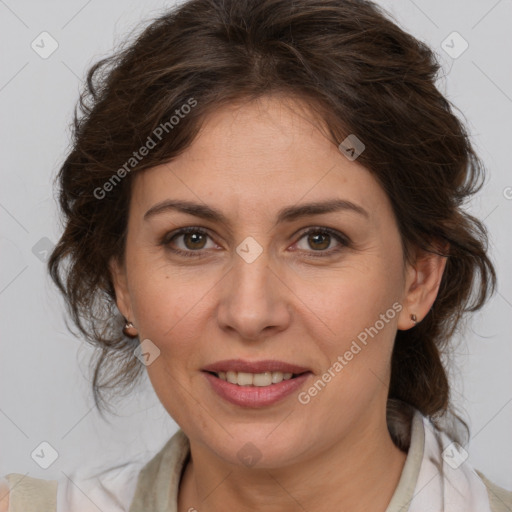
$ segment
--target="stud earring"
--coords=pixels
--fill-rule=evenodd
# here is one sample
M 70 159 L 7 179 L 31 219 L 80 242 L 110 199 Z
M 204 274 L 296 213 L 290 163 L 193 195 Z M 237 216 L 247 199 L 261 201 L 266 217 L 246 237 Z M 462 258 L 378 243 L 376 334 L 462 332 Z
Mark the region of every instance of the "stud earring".
M 136 338 L 137 336 L 136 330 L 134 326 L 131 322 L 127 321 L 126 321 L 125 325 L 122 331 L 125 336 L 132 338 Z
M 417 323 L 417 318 L 415 314 L 411 314 L 410 317 L 414 324 L 416 325 L 418 322 Z

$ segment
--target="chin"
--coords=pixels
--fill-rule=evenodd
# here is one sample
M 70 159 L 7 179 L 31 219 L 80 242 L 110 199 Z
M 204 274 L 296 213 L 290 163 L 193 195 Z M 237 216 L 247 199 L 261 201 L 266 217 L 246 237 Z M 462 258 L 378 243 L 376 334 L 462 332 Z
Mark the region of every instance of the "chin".
M 228 435 L 229 443 L 223 443 L 219 446 L 212 446 L 213 450 L 222 458 L 229 463 L 250 468 L 269 469 L 282 467 L 295 462 L 297 457 L 305 447 L 304 439 L 308 437 L 306 432 L 293 432 L 277 424 L 269 425 L 239 425 L 235 428 L 227 427 L 226 429 L 233 437 Z

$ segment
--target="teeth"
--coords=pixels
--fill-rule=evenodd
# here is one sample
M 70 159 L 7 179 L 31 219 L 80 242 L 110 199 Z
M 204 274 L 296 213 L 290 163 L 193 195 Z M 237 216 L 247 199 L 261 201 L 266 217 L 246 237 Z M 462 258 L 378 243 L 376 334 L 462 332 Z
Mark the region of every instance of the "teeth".
M 255 374 L 252 373 L 228 371 L 229 372 L 220 372 L 216 375 L 221 379 L 228 382 L 242 386 L 253 386 L 262 387 L 282 382 L 284 380 L 288 380 L 292 378 L 293 373 L 273 372 L 267 372 Z

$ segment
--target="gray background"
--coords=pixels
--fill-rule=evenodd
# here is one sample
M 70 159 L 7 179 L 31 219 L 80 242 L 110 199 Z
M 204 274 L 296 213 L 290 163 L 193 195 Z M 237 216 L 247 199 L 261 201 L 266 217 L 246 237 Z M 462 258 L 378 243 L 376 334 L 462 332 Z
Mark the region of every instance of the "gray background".
M 17 472 L 40 478 L 57 478 L 70 468 L 107 465 L 148 456 L 157 451 L 177 428 L 156 397 L 147 379 L 141 390 L 122 402 L 110 424 L 103 422 L 94 409 L 87 378 L 87 364 L 92 348 L 68 334 L 65 323 L 63 302 L 47 277 L 43 260 L 48 245 L 57 241 L 60 229 L 52 182 L 69 146 L 69 125 L 83 77 L 89 66 L 138 27 L 140 21 L 150 19 L 172 3 L 155 0 L 71 1 L 0 0 L 0 34 L 2 50 L 0 72 L 1 145 L 0 232 L 0 333 L 0 473 Z M 512 325 L 512 267 L 511 263 L 512 177 L 510 166 L 512 98 L 511 42 L 512 0 L 477 0 L 383 0 L 378 2 L 393 13 L 399 24 L 438 51 L 446 75 L 439 82 L 440 89 L 463 112 L 475 144 L 490 173 L 487 183 L 469 209 L 485 221 L 491 234 L 491 254 L 498 268 L 499 290 L 483 311 L 478 312 L 456 346 L 453 368 L 453 399 L 471 426 L 470 462 L 498 484 L 512 490 L 512 347 L 510 334 Z M 48 469 L 39 468 L 30 455 L 42 441 L 48 441 L 60 455 Z M 455 30 L 470 44 L 467 50 L 455 59 L 449 56 L 440 45 Z M 45 30 L 58 42 L 58 49 L 45 60 L 30 45 Z M 460 41 L 448 42 L 457 53 L 461 48 Z

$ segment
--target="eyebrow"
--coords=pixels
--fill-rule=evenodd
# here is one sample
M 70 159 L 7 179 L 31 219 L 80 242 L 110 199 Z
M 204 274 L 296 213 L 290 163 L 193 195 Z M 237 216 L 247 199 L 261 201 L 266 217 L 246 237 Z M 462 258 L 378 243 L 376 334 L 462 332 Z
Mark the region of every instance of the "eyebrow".
M 332 199 L 324 201 L 308 203 L 286 207 L 280 210 L 277 216 L 276 225 L 285 222 L 290 222 L 304 217 L 342 211 L 346 211 L 355 212 L 369 220 L 369 214 L 364 208 L 350 201 L 342 199 Z M 170 211 L 177 211 L 205 219 L 218 222 L 229 226 L 230 222 L 222 212 L 204 204 L 181 200 L 164 200 L 150 208 L 144 215 L 144 220 L 147 220 L 155 215 Z

